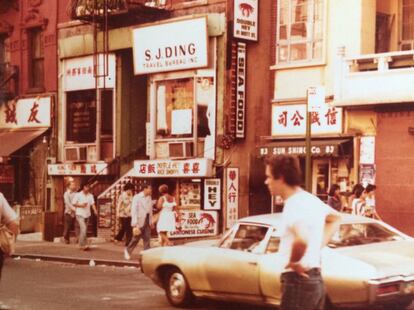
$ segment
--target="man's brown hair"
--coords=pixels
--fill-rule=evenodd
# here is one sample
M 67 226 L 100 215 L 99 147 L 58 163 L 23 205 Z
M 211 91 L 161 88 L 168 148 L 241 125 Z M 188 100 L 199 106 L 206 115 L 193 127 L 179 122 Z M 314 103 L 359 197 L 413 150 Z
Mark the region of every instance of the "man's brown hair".
M 287 155 L 279 155 L 277 156 L 272 156 L 266 158 L 265 162 L 270 168 L 271 173 L 274 179 L 280 179 L 282 176 L 286 184 L 292 186 L 297 186 L 301 184 L 302 180 L 302 175 L 299 163 L 298 158 L 293 156 Z

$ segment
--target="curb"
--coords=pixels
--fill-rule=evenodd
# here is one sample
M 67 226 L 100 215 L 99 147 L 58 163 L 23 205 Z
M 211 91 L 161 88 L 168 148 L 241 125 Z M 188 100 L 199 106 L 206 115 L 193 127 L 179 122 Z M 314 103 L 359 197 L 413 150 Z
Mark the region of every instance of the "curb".
M 38 259 L 46 261 L 62 262 L 67 263 L 71 263 L 81 265 L 89 265 L 92 260 L 95 262 L 95 266 L 102 265 L 108 266 L 125 267 L 132 267 L 139 268 L 140 266 L 139 262 L 116 260 L 97 259 L 91 258 L 78 258 L 74 257 L 56 256 L 52 255 L 30 254 L 20 254 L 16 253 L 16 254 L 11 255 L 11 258 L 19 258 L 17 257 L 34 260 Z

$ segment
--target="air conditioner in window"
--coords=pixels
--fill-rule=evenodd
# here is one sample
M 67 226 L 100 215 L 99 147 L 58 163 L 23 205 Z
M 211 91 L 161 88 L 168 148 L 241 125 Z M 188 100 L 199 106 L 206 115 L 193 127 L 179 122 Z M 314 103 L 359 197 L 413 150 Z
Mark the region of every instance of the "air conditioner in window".
M 194 147 L 192 146 L 194 146 L 193 142 L 169 142 L 168 146 L 169 150 L 169 158 L 187 158 L 194 157 L 194 150 L 193 152 Z
M 66 147 L 65 150 L 65 161 L 72 162 L 86 162 L 87 160 L 87 147 L 85 146 L 74 146 L 72 147 Z

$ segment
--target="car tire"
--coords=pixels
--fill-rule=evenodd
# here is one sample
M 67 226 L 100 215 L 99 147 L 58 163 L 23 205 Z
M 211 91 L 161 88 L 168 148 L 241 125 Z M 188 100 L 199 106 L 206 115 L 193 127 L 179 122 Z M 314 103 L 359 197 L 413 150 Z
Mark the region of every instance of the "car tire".
M 185 277 L 183 273 L 177 268 L 173 268 L 168 270 L 164 278 L 164 285 L 167 299 L 172 306 L 179 307 L 186 307 L 192 304 L 194 297 L 189 286 L 188 282 Z

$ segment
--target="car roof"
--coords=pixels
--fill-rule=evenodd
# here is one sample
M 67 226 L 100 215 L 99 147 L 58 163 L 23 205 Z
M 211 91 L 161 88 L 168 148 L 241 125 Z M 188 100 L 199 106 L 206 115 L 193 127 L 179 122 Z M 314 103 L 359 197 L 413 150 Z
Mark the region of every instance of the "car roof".
M 279 226 L 282 221 L 282 213 L 275 213 L 271 214 L 265 214 L 241 218 L 238 222 L 246 223 L 263 224 L 271 226 Z M 356 223 L 373 223 L 377 222 L 376 220 L 369 218 L 361 216 L 353 215 L 345 213 L 340 213 L 342 218 L 341 219 L 341 224 Z

